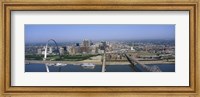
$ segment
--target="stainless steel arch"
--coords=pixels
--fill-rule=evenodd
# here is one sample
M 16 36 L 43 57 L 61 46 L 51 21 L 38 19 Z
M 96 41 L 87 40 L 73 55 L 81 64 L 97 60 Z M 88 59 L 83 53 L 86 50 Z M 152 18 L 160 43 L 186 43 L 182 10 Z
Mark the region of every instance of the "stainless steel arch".
M 59 57 L 61 57 L 60 54 L 57 43 L 54 39 L 49 39 L 46 44 L 44 57 L 43 60 L 46 60 L 47 54 L 48 43 L 51 41 L 53 41 L 55 43 L 57 50 L 59 54 Z

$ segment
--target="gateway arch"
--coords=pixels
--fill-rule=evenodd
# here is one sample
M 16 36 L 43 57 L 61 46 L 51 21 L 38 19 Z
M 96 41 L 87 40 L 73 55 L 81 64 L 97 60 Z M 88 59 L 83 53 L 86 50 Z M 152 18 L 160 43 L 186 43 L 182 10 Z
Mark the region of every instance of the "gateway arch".
M 60 58 L 60 54 L 57 43 L 56 42 L 54 39 L 49 39 L 46 44 L 44 57 L 43 60 L 46 60 L 47 56 L 47 51 L 49 42 L 52 41 L 55 43 L 58 54 L 59 52 L 59 56 Z

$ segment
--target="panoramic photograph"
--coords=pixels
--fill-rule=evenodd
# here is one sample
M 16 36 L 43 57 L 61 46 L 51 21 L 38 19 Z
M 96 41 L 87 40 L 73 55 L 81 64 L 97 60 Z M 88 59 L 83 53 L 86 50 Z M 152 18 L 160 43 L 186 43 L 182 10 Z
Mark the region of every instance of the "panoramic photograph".
M 25 72 L 175 72 L 175 24 L 24 24 L 25 42 L 25 66 Z

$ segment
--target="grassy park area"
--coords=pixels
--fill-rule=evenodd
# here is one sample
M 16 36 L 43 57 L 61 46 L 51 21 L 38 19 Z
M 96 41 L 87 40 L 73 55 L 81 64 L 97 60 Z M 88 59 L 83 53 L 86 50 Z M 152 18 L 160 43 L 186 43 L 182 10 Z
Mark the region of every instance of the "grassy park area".
M 92 58 L 91 57 L 97 56 L 100 54 L 80 54 L 78 55 L 61 55 L 60 57 L 57 55 L 48 55 L 46 60 L 59 61 L 80 61 L 88 59 Z M 43 60 L 44 55 L 25 55 L 25 59 L 28 60 Z

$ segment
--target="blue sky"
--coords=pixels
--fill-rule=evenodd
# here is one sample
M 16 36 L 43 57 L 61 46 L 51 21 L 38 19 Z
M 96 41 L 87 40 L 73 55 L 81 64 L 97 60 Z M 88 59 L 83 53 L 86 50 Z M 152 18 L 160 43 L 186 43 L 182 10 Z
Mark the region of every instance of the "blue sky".
M 147 24 L 149 25 L 143 24 L 138 25 L 134 24 L 26 24 L 25 27 L 25 41 L 26 43 L 41 42 L 45 42 L 49 40 L 47 39 L 53 39 L 59 42 L 76 41 L 80 41 L 84 39 L 95 40 L 138 40 L 157 39 L 162 39 L 164 40 L 175 39 L 175 25 L 165 25 L 151 24 L 153 25 Z

